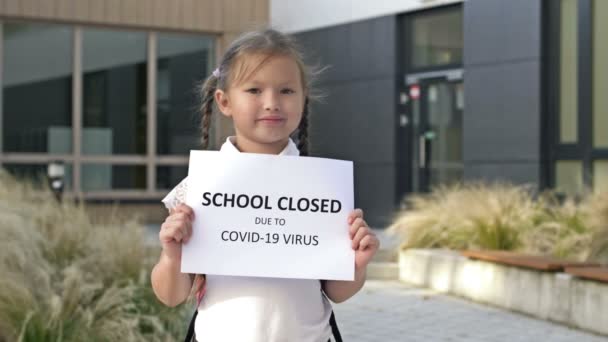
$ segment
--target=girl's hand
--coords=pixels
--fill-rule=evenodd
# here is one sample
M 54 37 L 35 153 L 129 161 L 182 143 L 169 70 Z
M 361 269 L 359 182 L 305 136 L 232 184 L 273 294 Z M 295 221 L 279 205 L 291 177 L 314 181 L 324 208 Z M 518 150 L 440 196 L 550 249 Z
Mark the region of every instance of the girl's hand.
M 355 251 L 355 265 L 356 269 L 365 268 L 377 251 L 379 247 L 379 241 L 375 234 L 368 226 L 363 217 L 363 211 L 360 209 L 356 209 L 349 214 L 348 221 L 350 225 L 349 231 L 352 242 L 352 247 Z
M 194 212 L 190 207 L 184 204 L 181 204 L 170 211 L 170 214 L 161 226 L 159 237 L 164 254 L 170 259 L 177 261 L 181 260 L 181 251 L 182 243 L 187 243 L 192 234 L 192 222 L 194 218 Z

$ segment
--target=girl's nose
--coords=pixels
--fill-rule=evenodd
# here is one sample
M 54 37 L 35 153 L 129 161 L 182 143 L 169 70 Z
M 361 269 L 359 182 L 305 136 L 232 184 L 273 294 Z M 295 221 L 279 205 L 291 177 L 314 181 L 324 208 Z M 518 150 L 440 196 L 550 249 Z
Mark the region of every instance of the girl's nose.
M 276 94 L 272 93 L 266 96 L 264 107 L 266 111 L 277 111 L 279 110 L 279 106 L 278 97 Z

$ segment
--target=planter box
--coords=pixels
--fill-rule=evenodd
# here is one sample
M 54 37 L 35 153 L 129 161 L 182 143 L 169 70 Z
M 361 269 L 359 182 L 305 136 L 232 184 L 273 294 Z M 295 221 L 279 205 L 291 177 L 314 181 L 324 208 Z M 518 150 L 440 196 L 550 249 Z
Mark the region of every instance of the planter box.
M 399 280 L 412 284 L 433 289 L 439 292 L 456 295 L 476 301 L 493 305 L 533 316 L 601 334 L 608 335 L 608 283 L 580 279 L 565 273 L 537 271 L 467 258 L 454 251 L 427 249 L 410 249 L 399 252 Z

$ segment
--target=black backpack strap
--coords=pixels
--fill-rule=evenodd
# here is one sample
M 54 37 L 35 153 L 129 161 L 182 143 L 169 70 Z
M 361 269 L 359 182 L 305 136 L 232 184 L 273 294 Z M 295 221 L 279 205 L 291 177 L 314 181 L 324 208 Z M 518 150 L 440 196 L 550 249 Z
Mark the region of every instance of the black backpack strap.
M 343 342 L 341 335 L 339 331 L 333 310 L 332 311 L 330 318 L 330 324 L 333 336 L 334 336 L 334 341 L 337 342 Z
M 194 336 L 194 331 L 195 323 L 198 312 L 198 307 L 194 312 L 194 313 L 189 324 L 187 334 L 185 340 L 185 342 L 191 342 L 195 341 Z

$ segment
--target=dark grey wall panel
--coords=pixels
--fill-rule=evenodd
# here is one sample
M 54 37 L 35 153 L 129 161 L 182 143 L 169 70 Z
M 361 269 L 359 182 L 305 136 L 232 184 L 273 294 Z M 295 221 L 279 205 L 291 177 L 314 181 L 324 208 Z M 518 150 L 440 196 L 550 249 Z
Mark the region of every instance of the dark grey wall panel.
M 463 120 L 464 140 L 463 155 L 466 179 L 509 180 L 519 183 L 538 183 L 540 178 L 541 120 L 541 0 L 469 0 L 464 3 L 464 61 L 465 111 Z
M 540 20 L 541 8 L 541 0 L 470 0 L 464 2 L 464 29 L 465 63 L 470 65 L 511 61 L 520 59 L 539 58 L 541 53 L 541 24 Z
M 540 163 L 471 163 L 465 170 L 465 180 L 501 181 L 508 181 L 517 184 L 532 184 L 537 186 L 539 181 L 540 167 Z
M 538 161 L 540 154 L 539 146 L 540 142 L 540 87 L 539 61 L 534 60 L 517 63 L 486 65 L 467 69 L 465 81 L 466 106 L 464 118 L 464 162 L 475 161 L 488 161 L 521 160 Z
M 365 212 L 366 220 L 371 227 L 376 228 L 384 228 L 389 224 L 395 212 L 390 208 L 394 208 L 393 197 L 386 194 L 394 194 L 395 182 L 395 167 L 391 164 L 383 164 L 357 163 L 355 169 L 355 202 L 357 206 L 363 208 Z
M 386 223 L 386 218 L 392 216 L 395 200 L 395 81 L 396 16 L 389 16 L 296 34 L 296 37 L 308 57 L 307 62 L 330 66 L 319 80 L 319 87 L 326 95 L 323 103 L 314 103 L 311 118 L 311 155 L 333 158 L 351 160 L 355 161 L 356 171 L 355 175 L 356 205 L 365 209 L 369 224 L 379 227 Z

